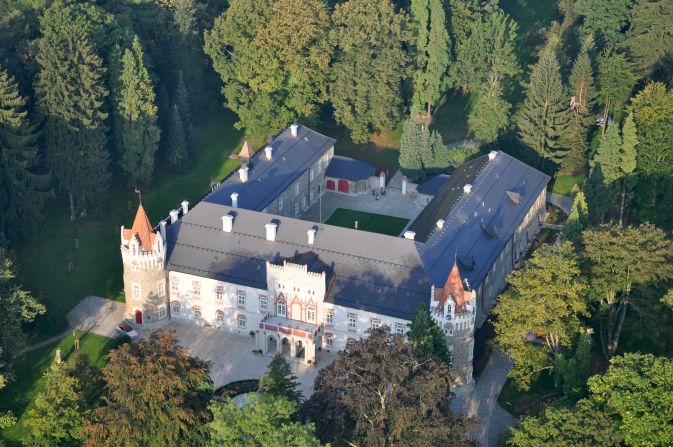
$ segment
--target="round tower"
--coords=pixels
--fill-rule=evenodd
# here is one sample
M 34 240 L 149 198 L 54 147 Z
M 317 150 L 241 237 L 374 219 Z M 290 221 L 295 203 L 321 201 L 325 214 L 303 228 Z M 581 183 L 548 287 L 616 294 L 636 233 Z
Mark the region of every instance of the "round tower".
M 166 289 L 166 272 L 164 268 L 165 252 L 165 230 L 158 234 L 154 232 L 143 206 L 140 204 L 131 229 L 121 228 L 121 251 L 123 263 L 124 290 L 126 302 L 125 318 L 132 324 L 140 328 L 155 328 L 168 320 L 168 299 Z M 165 226 L 165 221 L 160 224 Z

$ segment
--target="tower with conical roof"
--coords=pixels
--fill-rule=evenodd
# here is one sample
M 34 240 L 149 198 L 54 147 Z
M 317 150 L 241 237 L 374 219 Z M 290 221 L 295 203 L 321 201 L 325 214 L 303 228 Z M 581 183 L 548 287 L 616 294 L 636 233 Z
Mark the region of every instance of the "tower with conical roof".
M 164 231 L 156 234 L 142 205 L 140 203 L 131 229 L 121 228 L 121 251 L 123 263 L 123 274 L 126 303 L 125 318 L 133 324 L 139 327 L 157 327 L 168 319 L 168 300 L 166 288 L 166 272 L 164 267 L 165 249 Z M 165 226 L 165 221 L 160 224 Z
M 444 333 L 447 345 L 452 353 L 452 366 L 460 376 L 459 385 L 472 383 L 474 340 L 476 309 L 476 294 L 474 290 L 470 290 L 467 283 L 461 276 L 456 258 L 452 269 L 443 287 L 433 287 L 431 301 L 431 316 L 437 323 Z

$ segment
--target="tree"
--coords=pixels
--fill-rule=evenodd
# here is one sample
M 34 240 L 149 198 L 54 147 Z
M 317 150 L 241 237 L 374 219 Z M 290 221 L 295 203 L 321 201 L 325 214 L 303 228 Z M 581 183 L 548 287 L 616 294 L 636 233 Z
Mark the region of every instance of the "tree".
M 621 170 L 623 173 L 621 185 L 621 195 L 619 221 L 620 227 L 623 223 L 625 205 L 626 187 L 626 181 L 628 176 L 635 171 L 637 164 L 637 153 L 636 148 L 638 145 L 638 140 L 637 129 L 631 113 L 629 113 L 624 122 L 622 129 L 622 139 Z
M 377 446 L 412 445 L 421 447 L 466 445 L 470 443 L 468 432 L 470 427 L 464 418 L 441 412 L 437 404 L 446 397 L 449 390 L 449 370 L 447 366 L 432 359 L 419 358 L 402 336 L 390 333 L 390 328 L 384 326 L 377 329 L 369 329 L 367 338 L 349 341 L 344 351 L 339 352 L 336 360 L 328 367 L 320 371 L 315 382 L 314 393 L 302 409 L 303 415 L 316 423 L 317 433 L 323 442 L 332 442 L 334 446 L 357 445 L 364 447 Z
M 569 118 L 567 111 L 567 93 L 562 83 L 558 62 L 555 53 L 555 45 L 551 42 L 542 51 L 538 62 L 532 68 L 529 81 L 526 87 L 526 95 L 520 111 L 517 117 L 517 122 L 521 140 L 537 152 L 540 157 L 546 158 L 558 164 L 562 161 L 568 151 L 561 146 L 561 137 L 568 126 Z
M 588 330 L 578 337 L 576 348 L 572 356 L 566 356 L 564 355 L 557 357 L 555 368 L 556 370 L 556 386 L 558 390 L 562 392 L 564 397 L 572 401 L 576 401 L 583 397 L 587 394 L 586 380 L 592 375 L 592 339 L 591 332 Z
M 312 424 L 304 424 L 292 420 L 297 407 L 296 402 L 280 396 L 262 395 L 258 396 L 249 394 L 244 405 L 240 406 L 232 399 L 225 402 L 213 402 L 210 409 L 213 414 L 213 421 L 209 424 L 211 431 L 211 439 L 209 445 L 213 447 L 225 446 L 236 447 L 274 447 L 282 445 L 304 447 L 317 447 L 321 445 L 314 435 L 314 428 Z
M 614 121 L 620 121 L 622 112 L 624 105 L 629 99 L 636 80 L 632 70 L 632 65 L 625 55 L 616 53 L 604 53 L 598 57 L 598 102 L 604 107 L 603 117 L 607 123 L 610 114 L 614 113 Z
M 169 164 L 174 171 L 179 173 L 187 171 L 190 161 L 190 156 L 185 134 L 183 123 L 178 107 L 174 103 L 171 118 L 171 123 L 167 140 L 167 151 Z
M 621 227 L 613 225 L 606 225 L 593 229 L 585 230 L 581 237 L 585 248 L 584 253 L 591 285 L 592 298 L 596 303 L 600 328 L 600 338 L 603 355 L 607 361 L 616 354 L 628 308 L 634 305 L 637 309 L 649 303 L 636 301 L 631 292 L 634 287 L 646 286 L 673 278 L 673 245 L 666 237 L 664 232 L 650 224 L 644 224 L 638 227 Z
M 622 148 L 623 142 L 618 125 L 611 125 L 601 140 L 598 148 L 591 162 L 592 165 L 600 165 L 606 185 L 611 185 L 621 179 L 624 174 L 621 168 L 622 154 Z
M 402 172 L 412 180 L 419 178 L 422 173 L 421 151 L 427 140 L 427 136 L 420 124 L 410 118 L 404 121 L 402 129 L 402 134 L 400 140 L 400 147 L 399 162 Z
M 562 230 L 561 233 L 563 240 L 572 241 L 578 240 L 581 235 L 581 232 L 588 226 L 588 209 L 584 193 L 580 190 L 576 195 L 573 201 L 573 205 L 567 221 Z
M 501 132 L 505 130 L 509 124 L 511 105 L 503 96 L 499 87 L 492 91 L 485 91 L 479 94 L 477 101 L 475 105 L 470 112 L 468 118 L 468 128 L 477 140 L 483 143 L 491 143 L 496 141 Z
M 26 337 L 22 330 L 22 324 L 32 322 L 36 316 L 45 313 L 45 307 L 36 300 L 16 282 L 13 264 L 4 249 L 0 247 L 0 389 L 4 388 L 8 381 L 14 378 L 13 364 L 24 348 Z
M 508 440 L 508 445 L 515 447 L 544 447 L 554 445 L 560 446 L 589 447 L 597 446 L 608 447 L 617 447 L 622 445 L 623 437 L 615 427 L 612 419 L 590 400 L 586 399 L 578 401 L 574 407 L 547 407 L 541 416 L 531 416 L 523 418 L 519 427 L 509 429 L 512 435 Z
M 427 358 L 434 358 L 442 362 L 447 366 L 451 366 L 451 355 L 446 344 L 446 340 L 441 329 L 433 319 L 424 304 L 420 304 L 413 316 L 407 336 L 412 346 L 420 353 Z
M 410 41 L 410 36 L 408 19 L 404 11 L 396 12 L 391 0 L 350 0 L 336 5 L 332 16 L 333 24 L 329 39 L 335 44 L 335 58 L 332 65 L 330 89 L 330 99 L 334 108 L 334 119 L 351 130 L 351 138 L 356 142 L 365 142 L 369 140 L 371 133 L 394 128 L 400 121 L 404 99 L 403 84 L 409 73 L 409 57 L 405 47 Z
M 230 2 L 228 9 L 216 19 L 212 30 L 205 33 L 205 51 L 212 59 L 213 67 L 222 79 L 225 104 L 239 116 L 238 128 L 245 127 L 249 134 L 275 133 L 284 128 L 293 120 L 312 117 L 327 97 L 327 85 L 330 57 L 332 52 L 328 38 L 329 18 L 326 2 L 322 0 L 266 0 L 251 2 L 247 0 L 235 0 Z
M 70 374 L 69 367 L 66 363 L 54 363 L 44 375 L 44 390 L 37 395 L 34 401 L 34 406 L 26 413 L 26 425 L 29 430 L 27 435 L 23 442 L 26 446 L 44 447 L 80 445 L 82 439 L 81 430 L 85 425 L 89 411 L 78 380 Z
M 574 7 L 577 14 L 583 17 L 583 29 L 594 35 L 598 43 L 600 49 L 609 49 L 613 48 L 621 42 L 624 38 L 623 30 L 627 28 L 629 21 L 629 12 L 634 0 L 576 0 Z
M 420 110 L 427 109 L 427 118 L 430 119 L 432 107 L 436 105 L 444 92 L 447 72 L 450 60 L 450 42 L 446 24 L 446 15 L 443 0 L 412 0 L 410 8 L 415 30 L 414 36 L 416 55 L 416 64 L 413 74 L 414 96 L 414 104 Z
M 0 201 L 3 205 L 3 211 L 0 215 L 0 242 L 4 239 L 8 231 L 19 232 L 22 225 L 27 225 L 38 216 L 49 194 L 49 175 L 37 175 L 31 171 L 37 152 L 36 144 L 39 134 L 35 126 L 30 123 L 26 109 L 26 99 L 20 95 L 17 82 L 9 72 L 0 65 Z
M 496 345 L 513 359 L 515 365 L 509 374 L 519 389 L 526 390 L 541 371 L 553 369 L 557 357 L 570 348 L 581 331 L 581 318 L 589 315 L 585 296 L 586 286 L 582 280 L 577 258 L 571 243 L 566 242 L 556 245 L 544 245 L 537 250 L 521 270 L 513 272 L 507 279 L 509 287 L 499 298 L 493 312 L 497 319 L 495 325 Z
M 267 367 L 267 373 L 260 379 L 259 390 L 261 393 L 270 395 L 276 397 L 283 397 L 294 402 L 299 402 L 301 399 L 301 391 L 297 390 L 298 385 L 297 378 L 292 372 L 290 365 L 280 354 L 276 354 Z
M 179 72 L 173 99 L 181 118 L 184 131 L 188 143 L 191 138 L 192 130 L 192 116 L 188 92 L 183 79 L 182 72 Z
M 131 445 L 160 446 L 201 446 L 207 441 L 205 423 L 209 421 L 208 405 L 212 392 L 212 384 L 208 375 L 208 363 L 189 356 L 187 349 L 180 347 L 170 331 L 157 331 L 152 333 L 149 340 L 141 340 L 131 344 L 124 344 L 108 354 L 108 364 L 101 369 L 106 383 L 103 399 L 106 405 L 94 410 L 92 420 L 84 429 L 85 446 L 108 446 Z
M 135 187 L 148 186 L 151 182 L 154 165 L 154 155 L 157 149 L 160 135 L 160 131 L 157 125 L 157 108 L 155 104 L 155 95 L 151 78 L 145 64 L 143 52 L 139 40 L 136 35 L 131 48 L 125 50 L 121 59 L 121 70 L 117 77 L 120 90 L 115 96 L 114 113 L 118 149 L 121 156 L 120 163 L 122 168 L 128 176 L 130 184 Z
M 70 205 L 71 219 L 75 218 L 76 207 L 85 213 L 88 206 L 102 203 L 107 191 L 109 176 L 108 171 L 109 155 L 106 149 L 107 140 L 105 123 L 107 118 L 104 105 L 108 92 L 103 82 L 105 71 L 102 60 L 97 54 L 96 48 L 88 39 L 85 29 L 76 27 L 76 22 L 66 23 L 56 32 L 45 34 L 38 42 L 36 59 L 39 66 L 35 87 L 40 113 L 46 117 L 44 135 L 49 166 L 60 187 L 68 193 Z
M 670 404 L 673 400 L 673 360 L 663 357 L 656 357 L 650 354 L 633 353 L 612 358 L 606 374 L 593 376 L 588 383 L 592 396 L 592 400 L 602 407 L 607 415 L 613 419 L 624 435 L 624 443 L 628 446 L 638 446 L 653 447 L 673 444 L 673 408 Z
M 673 73 L 670 68 L 671 56 L 670 50 L 673 45 L 673 33 L 671 33 L 670 25 L 673 20 L 673 4 L 665 0 L 655 0 L 653 1 L 636 1 L 630 14 L 630 25 L 625 34 L 625 40 L 623 44 L 634 63 L 636 70 L 641 78 L 659 74 L 661 71 L 665 78 Z

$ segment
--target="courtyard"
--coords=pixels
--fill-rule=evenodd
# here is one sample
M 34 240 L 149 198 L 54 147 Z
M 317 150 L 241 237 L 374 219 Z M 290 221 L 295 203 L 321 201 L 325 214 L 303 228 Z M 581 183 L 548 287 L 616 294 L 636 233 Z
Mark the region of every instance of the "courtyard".
M 393 236 L 399 236 L 410 220 L 403 218 L 341 208 L 337 208 L 326 221 L 326 224 L 349 228 L 356 228 L 364 231 L 368 231 Z

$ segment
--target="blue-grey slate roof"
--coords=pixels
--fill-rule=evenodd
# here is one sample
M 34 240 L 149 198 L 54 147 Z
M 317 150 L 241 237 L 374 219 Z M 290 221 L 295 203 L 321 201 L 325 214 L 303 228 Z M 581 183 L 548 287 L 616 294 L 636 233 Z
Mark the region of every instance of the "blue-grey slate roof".
M 204 198 L 204 201 L 224 205 L 231 205 L 231 194 L 235 192 L 239 194 L 238 201 L 238 207 L 252 210 L 261 211 L 313 164 L 329 150 L 333 147 L 336 140 L 325 136 L 303 125 L 299 125 L 297 137 L 293 137 L 289 128 L 276 137 L 269 145 L 273 148 L 271 160 L 267 160 L 264 149 L 258 151 L 250 161 L 248 176 L 248 181 L 244 183 L 240 180 L 238 172 L 233 173 L 216 189 Z
M 335 178 L 348 180 L 352 181 L 365 180 L 374 175 L 376 171 L 375 167 L 365 162 L 346 157 L 335 155 L 332 159 L 326 171 L 326 176 Z
M 436 195 L 439 191 L 446 183 L 449 180 L 450 176 L 446 174 L 440 174 L 427 177 L 418 185 L 417 190 L 419 193 L 427 195 Z

